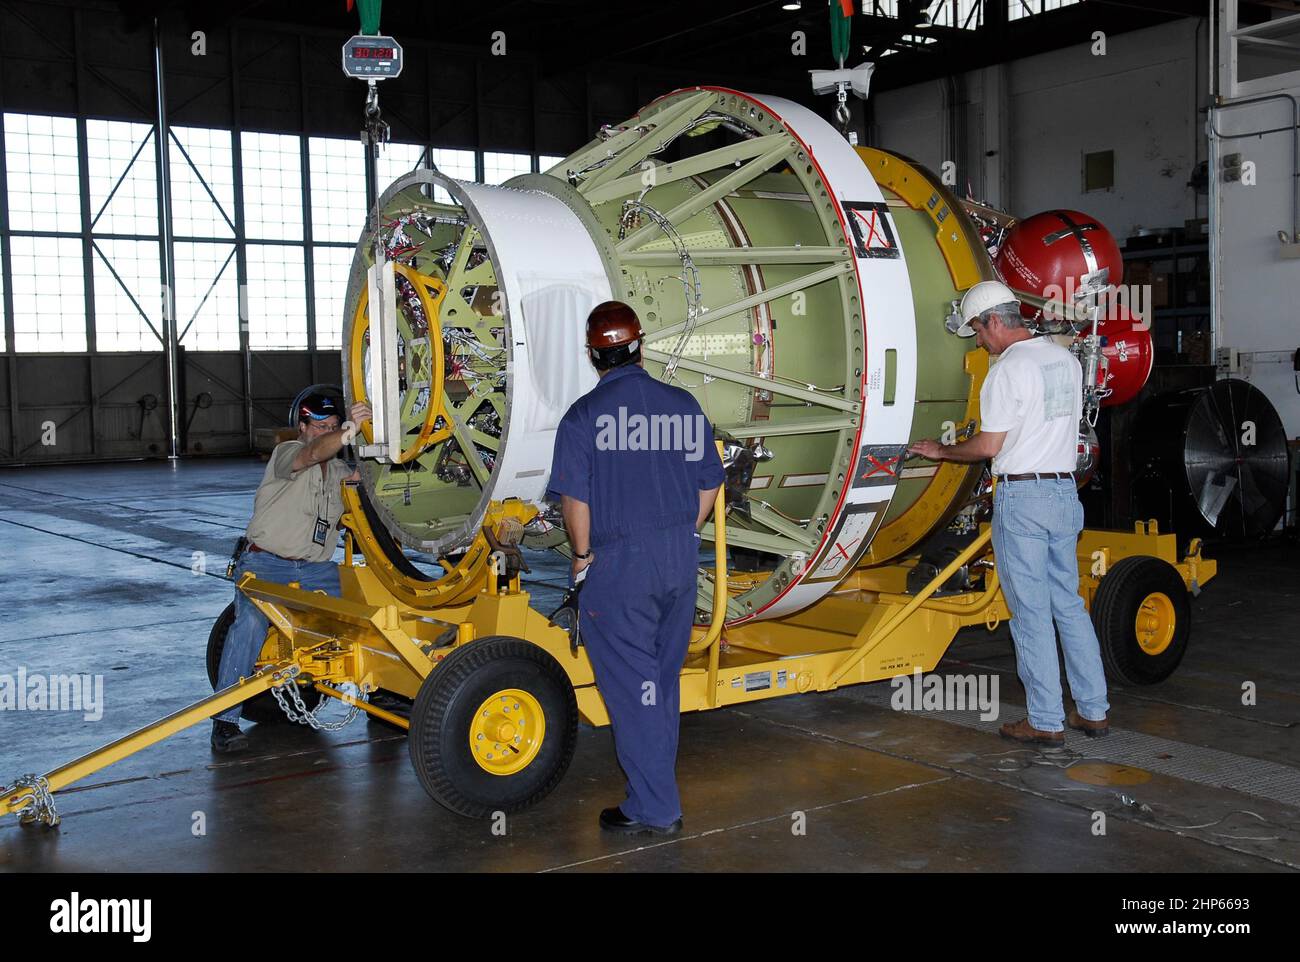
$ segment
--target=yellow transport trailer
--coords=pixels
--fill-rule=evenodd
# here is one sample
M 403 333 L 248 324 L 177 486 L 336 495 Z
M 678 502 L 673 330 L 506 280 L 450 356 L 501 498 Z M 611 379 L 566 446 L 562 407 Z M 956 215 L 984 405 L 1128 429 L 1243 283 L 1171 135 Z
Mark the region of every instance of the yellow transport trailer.
M 586 652 L 535 608 L 521 584 L 518 537 L 536 509 L 521 502 L 493 503 L 471 548 L 436 581 L 392 560 L 357 487 L 344 490 L 345 559 L 341 569 L 342 598 L 245 577 L 238 586 L 272 623 L 254 675 L 55 770 L 21 778 L 0 793 L 0 813 L 16 812 L 24 822 L 58 823 L 52 793 L 242 701 L 276 694 L 289 716 L 308 724 L 326 725 L 314 707 L 332 698 L 409 731 L 409 754 L 418 779 L 433 798 L 458 814 L 475 817 L 519 811 L 542 800 L 562 779 L 574 752 L 579 719 L 601 727 L 609 722 Z M 858 569 L 829 597 L 791 616 L 724 628 L 727 597 L 744 588 L 743 577 L 727 578 L 724 525 L 718 525 L 712 622 L 697 627 L 681 677 L 681 707 L 684 713 L 837 688 L 934 668 L 960 628 L 981 625 L 991 630 L 1011 616 L 1000 588 L 987 526 L 919 591 L 906 590 L 913 561 Z M 1179 559 L 1174 537 L 1145 523 L 1132 532 L 1086 529 L 1079 540 L 1080 592 L 1091 611 L 1111 676 L 1139 683 L 1166 677 L 1181 659 L 1189 632 L 1188 597 L 1216 575 L 1216 562 L 1202 557 L 1199 540 Z M 409 719 L 369 704 L 367 695 L 381 689 L 415 700 Z M 982 588 L 937 598 L 935 593 L 961 568 L 982 573 Z
M 922 166 L 884 150 L 854 147 L 800 104 L 714 87 L 692 87 L 661 97 L 542 173 L 521 175 L 500 186 L 461 182 L 432 170 L 413 170 L 385 191 L 354 255 L 344 315 L 344 393 L 376 407 L 358 450 L 362 482 L 344 489 L 345 554 L 339 599 L 246 577 L 238 586 L 272 624 L 256 674 L 53 772 L 24 776 L 0 794 L 0 811 L 52 824 L 57 818 L 51 793 L 239 702 L 254 719 L 269 707 L 313 726 L 334 726 L 314 709 L 333 698 L 409 731 L 410 758 L 421 783 L 438 802 L 468 817 L 516 811 L 538 802 L 561 780 L 574 751 L 578 721 L 609 722 L 586 652 L 535 608 L 521 585 L 521 547 L 564 549 L 556 516 L 540 514 L 558 417 L 596 378 L 583 357 L 580 320 L 591 304 L 614 296 L 635 305 L 646 332 L 646 370 L 695 393 L 723 441 L 729 481 L 701 538 L 714 546 L 714 565 L 701 567 L 698 608 L 704 612 L 681 674 L 681 710 L 695 711 L 858 684 L 934 668 L 959 629 L 1008 619 L 987 526 L 966 510 L 979 499 L 980 465 L 903 465 L 910 440 L 974 431 L 988 355 L 947 331 L 946 319 L 965 289 L 997 275 L 968 206 Z M 1132 684 L 1157 682 L 1174 670 L 1187 646 L 1189 598 L 1217 572 L 1195 540 L 1180 558 L 1176 538 L 1147 523 L 1130 532 L 1085 530 L 1079 541 L 1080 592 L 1091 610 L 1109 675 Z M 380 690 L 413 699 L 409 720 L 367 701 Z M 407 559 L 407 548 L 441 560 L 441 577 L 429 577 Z M 220 621 L 208 643 L 212 679 L 225 633 Z

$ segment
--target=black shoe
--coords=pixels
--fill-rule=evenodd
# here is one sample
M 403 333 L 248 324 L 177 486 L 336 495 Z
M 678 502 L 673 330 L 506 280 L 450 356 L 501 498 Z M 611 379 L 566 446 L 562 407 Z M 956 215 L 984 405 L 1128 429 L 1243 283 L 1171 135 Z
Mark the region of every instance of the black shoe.
M 247 749 L 249 744 L 247 737 L 242 731 L 237 723 L 214 719 L 211 740 L 211 747 L 214 752 L 225 754 L 238 752 Z
M 683 820 L 679 818 L 668 826 L 655 826 L 634 821 L 627 818 L 618 806 L 602 810 L 599 820 L 600 827 L 605 830 L 622 834 L 633 835 L 648 834 L 668 836 L 675 835 L 681 832 L 683 827 Z

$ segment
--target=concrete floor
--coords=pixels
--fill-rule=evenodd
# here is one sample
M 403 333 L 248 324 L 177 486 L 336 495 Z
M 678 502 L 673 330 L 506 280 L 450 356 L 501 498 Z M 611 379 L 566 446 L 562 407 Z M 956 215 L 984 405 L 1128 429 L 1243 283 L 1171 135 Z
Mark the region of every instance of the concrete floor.
M 1179 672 L 1158 687 L 1112 689 L 1112 720 L 1120 737 L 1091 743 L 1071 734 L 1062 753 L 1019 750 L 967 715 L 893 712 L 886 683 L 683 717 L 679 769 L 687 832 L 666 842 L 631 842 L 599 832 L 598 810 L 621 799 L 621 780 L 608 729 L 581 728 L 575 760 L 560 788 L 538 807 L 510 819 L 505 835 L 445 811 L 424 794 L 410 769 L 403 734 L 362 720 L 331 736 L 288 725 L 252 726 L 253 753 L 219 760 L 208 752 L 206 723 L 99 773 L 59 796 L 64 823 L 56 832 L 21 828 L 12 817 L 0 820 L 0 867 L 7 870 L 328 871 L 350 870 L 593 871 L 1283 871 L 1300 868 L 1300 631 L 1300 550 L 1281 545 L 1217 550 L 1222 574 L 1194 603 L 1194 642 Z M 203 650 L 210 625 L 232 595 L 223 573 L 231 545 L 244 526 L 263 465 L 251 460 L 26 469 L 0 473 L 0 528 L 6 541 L 0 572 L 11 599 L 0 632 L 0 674 L 102 673 L 106 703 L 100 721 L 69 712 L 0 711 L 0 781 L 51 768 L 208 693 Z M 997 673 L 1005 719 L 1021 717 L 1023 699 L 1005 626 L 991 634 L 977 628 L 960 634 L 939 671 Z M 539 570 L 538 608 L 553 606 L 560 569 L 552 563 Z M 1102 765 L 1092 752 L 1110 743 L 1124 767 Z M 1240 704 L 1244 681 L 1255 682 L 1257 705 Z M 196 552 L 205 552 L 209 574 L 194 573 Z

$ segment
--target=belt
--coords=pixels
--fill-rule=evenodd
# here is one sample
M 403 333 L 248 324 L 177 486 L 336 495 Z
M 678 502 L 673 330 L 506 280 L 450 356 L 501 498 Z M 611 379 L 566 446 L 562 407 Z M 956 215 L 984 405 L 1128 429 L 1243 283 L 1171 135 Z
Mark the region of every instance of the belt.
M 265 553 L 282 560 L 296 562 L 304 560 L 284 557 L 277 554 L 266 549 L 262 548 L 254 543 L 250 542 L 245 550 L 250 552 Z
M 1075 475 L 1070 472 L 1029 472 L 1031 473 L 1010 474 L 998 475 L 996 478 L 999 483 L 1010 481 L 1043 480 L 1075 480 Z

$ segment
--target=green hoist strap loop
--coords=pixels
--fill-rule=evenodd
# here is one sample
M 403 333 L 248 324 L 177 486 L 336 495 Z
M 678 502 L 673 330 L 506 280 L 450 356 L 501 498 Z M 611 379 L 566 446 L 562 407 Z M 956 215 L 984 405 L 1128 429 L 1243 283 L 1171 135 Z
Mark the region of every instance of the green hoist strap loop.
M 355 0 L 359 13 L 362 33 L 368 35 L 379 35 L 379 29 L 382 0 Z
M 840 68 L 843 68 L 849 53 L 851 28 L 851 21 L 853 9 L 852 0 L 829 0 L 832 55 Z

